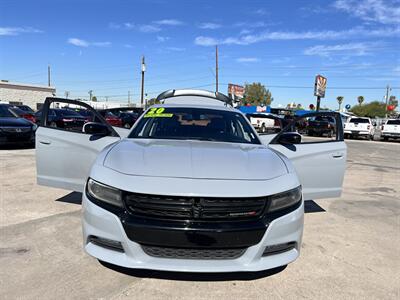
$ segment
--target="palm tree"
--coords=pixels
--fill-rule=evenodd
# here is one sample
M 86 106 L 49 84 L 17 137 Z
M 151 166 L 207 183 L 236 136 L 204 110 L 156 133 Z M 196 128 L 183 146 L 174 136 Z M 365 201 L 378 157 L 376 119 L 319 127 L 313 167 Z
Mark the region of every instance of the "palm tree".
M 360 106 L 361 106 L 364 101 L 364 97 L 362 96 L 358 96 L 357 99 L 358 102 Z
M 341 110 L 341 105 L 343 101 L 344 97 L 342 96 L 338 96 L 337 99 L 337 101 L 339 105 L 339 113 Z

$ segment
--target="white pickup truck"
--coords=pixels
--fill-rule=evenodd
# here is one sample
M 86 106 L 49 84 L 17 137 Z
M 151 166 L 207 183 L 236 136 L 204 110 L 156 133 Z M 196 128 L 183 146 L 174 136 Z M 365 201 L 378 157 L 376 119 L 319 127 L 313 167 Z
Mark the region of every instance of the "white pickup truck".
M 371 120 L 370 118 L 364 117 L 350 117 L 344 125 L 344 137 L 346 138 L 351 137 L 349 138 L 360 137 L 365 137 L 368 139 L 373 140 L 375 131 L 374 125 Z
M 248 118 L 249 118 L 251 123 L 256 130 L 261 133 L 276 133 L 280 131 L 282 127 L 282 121 L 280 117 L 276 115 L 272 114 L 264 113 L 255 113 L 253 114 L 248 114 Z
M 381 126 L 381 140 L 385 140 L 386 141 L 390 138 L 396 139 L 400 139 L 400 119 L 388 119 L 385 123 L 385 124 Z

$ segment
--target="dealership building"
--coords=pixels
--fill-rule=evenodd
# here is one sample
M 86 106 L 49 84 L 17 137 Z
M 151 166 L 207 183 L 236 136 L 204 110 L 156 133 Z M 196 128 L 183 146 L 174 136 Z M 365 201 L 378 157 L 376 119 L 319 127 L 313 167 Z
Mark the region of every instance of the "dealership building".
M 55 96 L 56 92 L 56 88 L 49 86 L 43 86 L 28 84 L 18 83 L 14 82 L 10 82 L 6 80 L 0 80 L 0 103 L 8 103 L 16 105 L 22 104 L 27 105 L 34 109 L 34 110 L 39 109 L 44 102 L 46 97 L 50 97 Z

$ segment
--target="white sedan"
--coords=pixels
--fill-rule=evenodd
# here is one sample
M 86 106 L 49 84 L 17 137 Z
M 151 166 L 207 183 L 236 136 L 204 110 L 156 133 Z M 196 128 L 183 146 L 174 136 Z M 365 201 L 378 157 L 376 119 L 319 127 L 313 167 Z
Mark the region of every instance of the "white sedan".
M 43 122 L 36 133 L 37 173 L 39 184 L 83 192 L 83 241 L 86 252 L 102 261 L 129 268 L 198 272 L 258 271 L 285 265 L 299 257 L 303 230 L 304 200 L 340 196 L 346 162 L 346 147 L 340 121 L 336 140 L 319 142 L 315 141 L 301 143 L 301 135 L 284 130 L 274 137 L 263 140 L 257 133 L 243 114 L 227 104 L 230 99 L 221 94 L 194 90 L 170 90 L 157 97 L 163 104 L 150 107 L 130 130 L 112 127 L 87 104 L 67 99 L 49 98 L 45 101 Z M 87 109 L 93 116 L 92 122 L 86 123 L 80 132 L 51 127 L 46 123 L 46 114 L 52 102 L 68 105 L 79 105 Z

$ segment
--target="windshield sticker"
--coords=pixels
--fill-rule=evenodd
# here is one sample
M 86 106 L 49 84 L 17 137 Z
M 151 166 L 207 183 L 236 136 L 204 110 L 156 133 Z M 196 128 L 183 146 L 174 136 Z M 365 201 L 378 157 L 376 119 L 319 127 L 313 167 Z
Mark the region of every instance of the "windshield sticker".
M 155 107 L 157 108 L 150 108 L 150 109 L 144 116 L 144 118 L 155 117 L 173 117 L 173 114 L 171 113 L 164 113 L 165 109 L 165 108 L 162 107 L 160 108 Z

